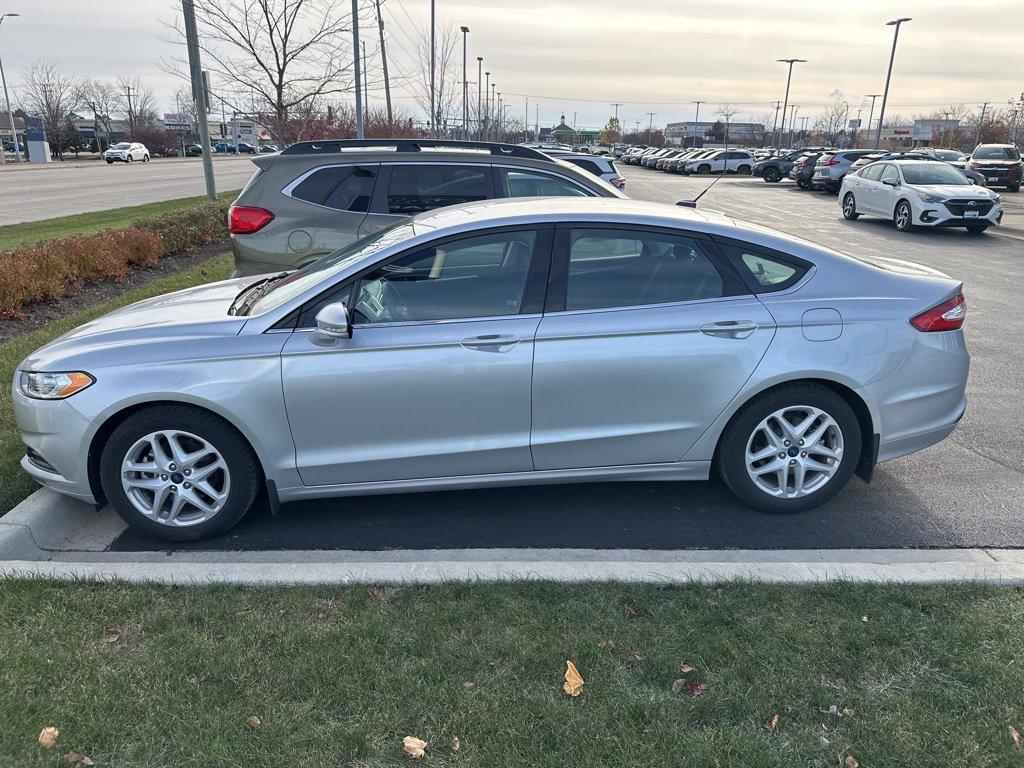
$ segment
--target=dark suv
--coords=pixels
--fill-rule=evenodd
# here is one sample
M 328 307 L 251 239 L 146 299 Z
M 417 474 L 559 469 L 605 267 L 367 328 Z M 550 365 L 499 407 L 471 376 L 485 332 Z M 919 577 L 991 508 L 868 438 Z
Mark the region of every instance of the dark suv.
M 985 179 L 986 186 L 1003 186 L 1012 192 L 1019 192 L 1024 171 L 1019 149 L 1011 144 L 982 144 L 975 149 L 967 165 L 968 169 L 980 173 Z
M 528 147 L 497 143 L 407 139 L 376 139 L 368 140 L 336 140 L 294 143 L 278 154 L 253 156 L 252 162 L 259 168 L 229 211 L 229 227 L 237 277 L 297 268 L 409 216 L 436 208 L 492 198 L 570 196 L 626 197 L 614 186 L 580 168 Z
M 797 159 L 808 152 L 827 149 L 823 147 L 809 147 L 785 154 L 765 158 L 756 162 L 752 168 L 752 175 L 761 177 L 765 182 L 774 183 L 786 177 L 789 173 Z

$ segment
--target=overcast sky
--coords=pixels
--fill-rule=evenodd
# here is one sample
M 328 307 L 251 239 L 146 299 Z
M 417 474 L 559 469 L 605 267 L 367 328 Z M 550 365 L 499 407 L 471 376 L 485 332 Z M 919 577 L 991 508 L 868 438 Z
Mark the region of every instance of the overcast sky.
M 502 0 L 437 0 L 438 20 L 469 27 L 470 80 L 475 80 L 475 58 L 480 54 L 506 100 L 520 116 L 529 95 L 531 124 L 539 103 L 541 125 L 555 123 L 562 112 L 581 126 L 603 125 L 617 101 L 624 128 L 647 123 L 647 112 L 656 112 L 654 124 L 693 118 L 692 99 L 707 101 L 700 114 L 710 117 L 720 102 L 731 102 L 740 112 L 734 119 L 771 112 L 775 100 L 783 98 L 786 68 L 774 60 L 790 56 L 809 60 L 795 68 L 790 102 L 801 105 L 798 116 L 818 114 L 830 101 L 847 99 L 855 110 L 866 93 L 882 92 L 893 31 L 884 22 L 902 14 L 914 20 L 901 28 L 888 114 L 928 113 L 950 103 L 1004 102 L 1024 90 L 1024 51 L 1018 31 L 1022 0 L 989 0 L 978 6 L 958 0 L 883 2 L 879 0 L 835 0 L 829 3 L 786 0 L 644 0 L 635 3 L 607 0 L 529 2 Z M 0 13 L 19 12 L 22 18 L 7 19 L 0 28 L 0 52 L 9 81 L 16 85 L 25 66 L 36 59 L 50 59 L 72 74 L 99 78 L 139 76 L 169 111 L 178 82 L 158 68 L 159 58 L 176 54 L 159 21 L 171 22 L 180 12 L 180 3 L 169 0 L 0 0 Z M 412 69 L 407 52 L 418 35 L 410 26 L 429 22 L 429 0 L 383 0 L 394 77 Z M 397 99 L 413 115 L 414 103 L 399 90 Z

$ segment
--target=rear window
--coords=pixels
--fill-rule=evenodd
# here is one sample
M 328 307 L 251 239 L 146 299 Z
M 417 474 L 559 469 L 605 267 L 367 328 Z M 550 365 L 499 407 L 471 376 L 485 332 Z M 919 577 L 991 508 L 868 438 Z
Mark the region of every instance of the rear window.
M 594 161 L 580 158 L 569 158 L 567 161 L 595 175 L 599 176 L 604 172 L 598 163 Z
M 748 246 L 731 243 L 718 243 L 735 266 L 744 276 L 753 278 L 753 285 L 757 292 L 768 292 L 782 290 L 791 286 L 800 280 L 807 270 L 807 266 Z
M 364 212 L 368 210 L 376 173 L 376 167 L 337 166 L 318 169 L 293 187 L 290 193 L 292 197 L 338 210 Z
M 490 195 L 489 167 L 477 166 L 451 166 L 439 165 L 393 165 L 387 197 L 388 214 L 413 215 L 440 207 L 487 199 Z

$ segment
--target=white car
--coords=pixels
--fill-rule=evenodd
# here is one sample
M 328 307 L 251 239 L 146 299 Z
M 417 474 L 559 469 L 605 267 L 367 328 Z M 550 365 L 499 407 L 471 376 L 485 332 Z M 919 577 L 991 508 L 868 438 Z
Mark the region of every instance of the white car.
M 685 175 L 694 173 L 701 174 L 731 172 L 745 175 L 750 173 L 756 159 L 752 153 L 744 150 L 720 150 L 707 156 L 688 161 L 681 170 Z
M 866 213 L 891 219 L 899 231 L 910 231 L 916 226 L 939 227 L 963 227 L 972 233 L 980 233 L 989 227 L 1000 224 L 1003 212 L 1000 196 L 991 190 L 974 184 L 956 168 L 944 162 L 913 160 L 894 160 L 870 164 L 844 177 L 839 194 L 844 218 L 853 220 Z
M 103 154 L 104 160 L 109 164 L 116 162 L 120 162 L 131 163 L 135 161 L 148 162 L 150 159 L 150 152 L 143 144 L 136 142 L 120 142 L 110 147 Z
M 613 158 L 599 155 L 590 155 L 582 153 L 568 153 L 549 150 L 544 153 L 561 160 L 573 164 L 613 185 L 618 189 L 624 189 L 626 181 L 616 169 Z

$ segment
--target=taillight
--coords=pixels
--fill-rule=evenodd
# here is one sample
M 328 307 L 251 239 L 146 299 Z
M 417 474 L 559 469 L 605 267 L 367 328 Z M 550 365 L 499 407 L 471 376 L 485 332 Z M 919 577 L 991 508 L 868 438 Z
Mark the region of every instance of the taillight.
M 826 165 L 831 166 L 839 164 L 840 160 L 836 157 L 832 157 L 827 161 Z
M 259 231 L 274 219 L 274 214 L 266 209 L 256 207 L 237 205 L 232 205 L 228 210 L 229 228 L 229 234 L 249 234 Z
M 954 297 L 914 317 L 910 321 L 913 326 L 922 332 L 935 332 L 961 329 L 966 316 L 967 306 L 965 296 L 961 293 Z

